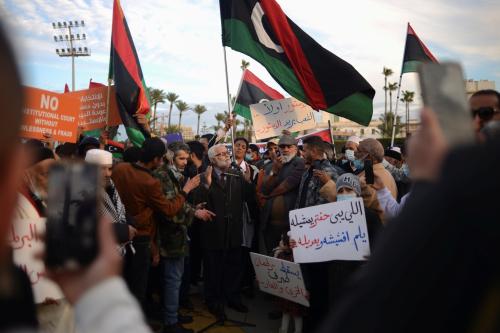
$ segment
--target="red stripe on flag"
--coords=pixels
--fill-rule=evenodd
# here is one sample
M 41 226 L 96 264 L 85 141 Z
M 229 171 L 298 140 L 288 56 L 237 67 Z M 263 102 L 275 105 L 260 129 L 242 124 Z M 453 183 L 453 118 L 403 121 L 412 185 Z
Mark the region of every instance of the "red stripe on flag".
M 251 70 L 246 69 L 244 73 L 243 80 L 250 83 L 255 86 L 257 87 L 265 93 L 270 97 L 274 99 L 284 99 L 285 97 L 280 93 L 267 85 L 250 71 Z
M 421 46 L 427 56 L 434 62 L 438 63 L 438 61 L 435 57 L 420 39 L 411 26 L 410 23 L 408 23 L 407 34 L 415 36 L 415 37 Z
M 138 58 L 137 60 L 132 48 L 133 41 L 129 40 L 125 25 L 125 18 L 119 2 L 119 0 L 114 0 L 113 11 L 112 36 L 112 45 L 130 75 L 139 88 L 138 105 L 137 112 L 147 114 L 150 108 L 149 103 L 142 85 L 142 81 L 139 75 Z
M 301 85 L 308 99 L 308 104 L 313 108 L 319 110 L 326 110 L 327 106 L 324 95 L 300 44 L 296 36 L 288 22 L 287 17 L 278 4 L 273 0 L 261 0 L 260 3 L 264 12 L 267 17 L 280 44 L 288 58 Z

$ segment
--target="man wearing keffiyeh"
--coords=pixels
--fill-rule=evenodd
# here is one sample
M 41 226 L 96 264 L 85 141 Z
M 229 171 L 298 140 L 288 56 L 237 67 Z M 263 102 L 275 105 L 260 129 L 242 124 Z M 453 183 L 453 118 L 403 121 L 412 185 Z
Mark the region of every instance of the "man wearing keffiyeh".
M 100 210 L 100 215 L 107 216 L 113 224 L 114 229 L 118 244 L 120 244 L 120 251 L 123 256 L 128 250 L 135 252 L 131 241 L 135 236 L 137 231 L 133 226 L 128 223 L 131 221 L 127 218 L 125 208 L 115 187 L 111 179 L 113 162 L 111 153 L 100 149 L 91 149 L 86 153 L 85 162 L 95 164 L 101 166 L 103 191 L 101 195 L 101 204 L 98 209 Z

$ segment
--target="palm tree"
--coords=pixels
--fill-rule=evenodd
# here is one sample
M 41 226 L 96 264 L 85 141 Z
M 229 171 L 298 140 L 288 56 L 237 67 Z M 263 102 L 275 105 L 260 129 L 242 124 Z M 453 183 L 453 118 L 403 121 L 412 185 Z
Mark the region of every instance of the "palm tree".
M 384 75 L 384 88 L 383 88 L 385 92 L 385 105 L 384 114 L 387 114 L 387 89 L 388 91 L 387 80 L 388 76 L 392 75 L 393 73 L 392 69 L 388 68 L 387 69 L 384 65 L 382 74 Z
M 220 123 L 225 121 L 226 116 L 222 113 L 217 113 L 215 116 L 215 118 L 217 122 L 217 125 L 220 129 Z
M 170 103 L 168 118 L 168 127 L 172 126 L 171 125 L 171 117 L 173 104 L 178 100 L 179 97 L 180 96 L 172 92 L 169 92 L 166 97 L 167 99 Z
M 392 112 L 392 92 L 397 90 L 398 88 L 398 83 L 396 82 L 392 82 L 394 83 L 389 83 L 388 86 L 387 90 L 389 91 L 389 97 L 390 105 L 389 103 L 390 108 L 389 109 L 391 114 Z
M 199 135 L 199 132 L 200 118 L 203 113 L 207 111 L 206 107 L 203 105 L 196 105 L 193 110 L 197 115 L 198 116 L 197 127 L 197 135 Z
M 409 132 L 410 111 L 410 105 L 414 100 L 414 96 L 415 92 L 406 90 L 402 92 L 403 96 L 400 100 L 401 101 L 405 103 L 405 111 L 406 125 L 406 136 L 408 136 Z
M 250 143 L 252 136 L 252 124 L 251 120 L 245 118 L 244 120 L 245 134 L 246 137 L 249 141 Z
M 390 138 L 392 135 L 392 129 L 394 121 L 394 113 L 390 112 L 389 113 L 380 115 L 379 119 L 382 123 L 378 126 L 379 131 L 380 130 L 382 137 L 386 138 Z M 399 133 L 401 128 L 401 116 L 397 116 L 396 121 L 396 126 L 395 133 L 396 137 Z
M 250 62 L 248 62 L 243 59 L 242 59 L 240 68 L 243 70 L 241 71 L 243 71 L 249 67 L 250 66 Z
M 157 115 L 156 111 L 158 102 L 159 103 L 161 104 L 165 103 L 165 98 L 168 98 L 167 97 L 166 93 L 162 90 L 161 89 L 149 88 L 149 93 L 153 107 L 152 128 L 153 132 L 155 130 L 156 126 L 156 121 Z
M 181 120 L 183 112 L 190 110 L 190 109 L 189 105 L 185 102 L 181 100 L 178 100 L 175 104 L 177 109 L 179 110 L 179 121 L 178 126 L 180 130 L 181 128 Z

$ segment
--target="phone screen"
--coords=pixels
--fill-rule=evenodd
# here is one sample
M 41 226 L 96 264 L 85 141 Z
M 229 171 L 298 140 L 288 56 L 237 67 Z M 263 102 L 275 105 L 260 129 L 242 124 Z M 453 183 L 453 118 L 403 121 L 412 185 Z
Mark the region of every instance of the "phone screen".
M 466 96 L 465 85 L 462 70 L 459 64 L 455 63 L 423 63 L 418 70 L 421 89 L 424 105 L 429 106 L 435 112 L 437 116 L 444 135 L 450 146 L 462 145 L 474 142 L 474 137 L 473 124 Z
M 97 166 L 83 163 L 64 164 L 62 163 L 53 165 L 49 172 L 48 198 L 47 202 L 46 263 L 49 267 L 77 268 L 89 264 L 97 254 L 97 209 L 99 202 L 98 198 L 99 189 L 100 171 Z

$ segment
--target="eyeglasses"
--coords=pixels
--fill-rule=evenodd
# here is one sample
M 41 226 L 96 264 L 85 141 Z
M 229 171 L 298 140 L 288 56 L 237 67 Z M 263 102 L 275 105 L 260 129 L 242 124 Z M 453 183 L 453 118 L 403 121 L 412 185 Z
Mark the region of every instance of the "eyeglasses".
M 478 115 L 480 119 L 484 121 L 488 121 L 492 119 L 494 115 L 500 113 L 500 111 L 496 110 L 492 107 L 480 107 L 480 108 L 473 110 L 472 111 L 472 117 L 474 118 Z
M 230 156 L 229 152 L 222 152 L 217 154 L 216 153 L 215 157 Z

